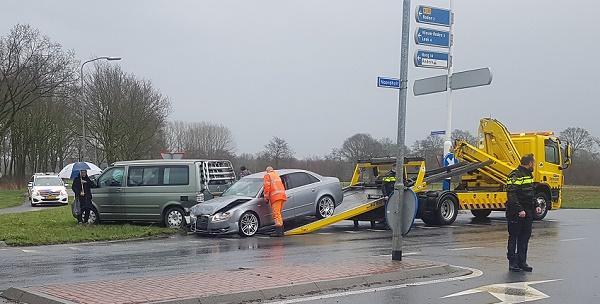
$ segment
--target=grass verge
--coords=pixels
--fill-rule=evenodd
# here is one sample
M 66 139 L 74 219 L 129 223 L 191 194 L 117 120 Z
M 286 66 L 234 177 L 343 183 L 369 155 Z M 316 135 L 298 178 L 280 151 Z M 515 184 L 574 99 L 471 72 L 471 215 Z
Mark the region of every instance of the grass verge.
M 19 206 L 23 203 L 25 190 L 1 190 L 0 193 L 0 209 L 5 208 L 7 208 Z
M 49 207 L 45 210 L 11 214 L 6 214 L 0 215 L 0 241 L 4 241 L 7 245 L 14 246 L 42 245 L 49 244 L 72 243 L 92 241 L 120 240 L 174 234 L 177 230 L 151 225 L 116 224 L 86 225 L 77 225 L 71 213 L 70 206 L 63 206 L 61 207 Z
M 563 190 L 563 197 L 562 208 L 571 209 L 600 209 L 600 187 L 590 186 L 565 186 Z

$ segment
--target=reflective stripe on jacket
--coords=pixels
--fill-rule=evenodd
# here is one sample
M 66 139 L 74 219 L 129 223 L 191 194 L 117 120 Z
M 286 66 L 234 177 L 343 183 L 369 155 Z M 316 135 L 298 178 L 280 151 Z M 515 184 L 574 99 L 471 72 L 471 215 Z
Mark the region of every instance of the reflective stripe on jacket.
M 537 205 L 534 201 L 535 187 L 532 171 L 526 168 L 520 166 L 509 174 L 506 187 L 508 199 L 506 208 L 507 210 L 507 217 L 516 217 L 520 211 L 525 211 L 530 215 Z
M 276 201 L 282 200 L 284 201 L 288 199 L 285 193 L 285 189 L 282 181 L 279 175 L 275 171 L 271 171 L 273 172 L 266 173 L 263 179 L 264 196 L 266 200 L 271 201 L 271 202 Z

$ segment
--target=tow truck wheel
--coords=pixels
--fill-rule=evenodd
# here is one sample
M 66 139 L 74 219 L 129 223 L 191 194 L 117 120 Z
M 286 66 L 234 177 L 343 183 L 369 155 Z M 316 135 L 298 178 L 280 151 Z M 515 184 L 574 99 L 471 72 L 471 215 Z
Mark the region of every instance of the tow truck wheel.
M 471 210 L 472 215 L 476 218 L 481 219 L 487 218 L 491 213 L 491 210 Z
M 533 216 L 534 220 L 542 220 L 547 215 L 549 208 L 550 201 L 548 198 L 547 194 L 546 194 L 542 192 L 539 192 L 535 194 L 535 196 L 534 201 L 541 207 L 542 211 L 539 215 L 534 210 L 534 214 Z
M 445 194 L 440 197 L 439 202 L 438 208 L 434 214 L 434 219 L 438 225 L 451 225 L 455 221 L 458 214 L 458 202 L 455 196 L 449 194 Z

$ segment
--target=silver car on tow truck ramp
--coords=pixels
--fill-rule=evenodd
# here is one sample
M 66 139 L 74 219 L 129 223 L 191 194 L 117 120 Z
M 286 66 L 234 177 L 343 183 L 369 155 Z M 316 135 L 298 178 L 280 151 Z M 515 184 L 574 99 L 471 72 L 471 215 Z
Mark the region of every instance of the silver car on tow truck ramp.
M 221 196 L 196 205 L 190 208 L 190 227 L 191 231 L 204 234 L 222 234 L 237 233 L 243 237 L 252 236 L 262 227 L 273 225 L 272 211 L 269 205 L 263 198 L 263 177 L 265 173 L 261 172 L 247 176 L 239 180 L 228 189 Z M 343 194 L 339 179 L 332 177 L 325 177 L 309 171 L 294 169 L 275 170 L 281 177 L 285 187 L 288 199 L 283 207 L 282 215 L 285 220 L 296 217 L 314 215 L 321 219 L 332 216 L 336 207 L 343 202 Z

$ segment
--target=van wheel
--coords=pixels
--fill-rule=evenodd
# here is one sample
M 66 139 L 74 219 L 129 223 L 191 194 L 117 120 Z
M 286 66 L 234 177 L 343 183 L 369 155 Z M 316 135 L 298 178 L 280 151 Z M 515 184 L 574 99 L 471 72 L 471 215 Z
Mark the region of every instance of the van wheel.
M 541 208 L 541 214 L 537 214 L 534 209 L 534 213 L 533 218 L 535 220 L 542 220 L 547 215 L 549 208 L 550 201 L 545 193 L 541 192 L 539 192 L 535 194 L 534 202 L 535 201 Z
M 492 210 L 471 210 L 472 215 L 476 218 L 478 219 L 482 219 L 486 218 L 490 215 Z
M 92 207 L 89 212 L 88 224 L 94 224 L 92 225 L 100 224 L 100 219 L 97 209 Z
M 167 228 L 171 228 L 178 229 L 183 228 L 185 225 L 185 215 L 183 210 L 179 207 L 170 207 L 164 214 L 164 224 Z

